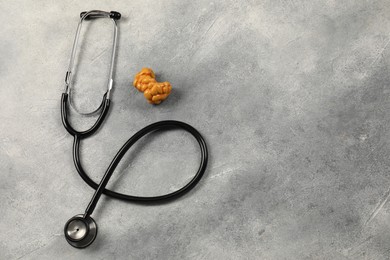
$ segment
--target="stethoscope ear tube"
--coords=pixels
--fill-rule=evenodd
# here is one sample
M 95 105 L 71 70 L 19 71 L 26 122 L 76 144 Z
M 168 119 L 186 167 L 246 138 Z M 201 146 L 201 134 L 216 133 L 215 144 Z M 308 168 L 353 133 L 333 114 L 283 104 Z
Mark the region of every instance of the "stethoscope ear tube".
M 94 115 L 100 112 L 101 106 L 89 112 L 83 112 L 78 109 L 74 104 L 72 96 L 72 90 L 73 86 L 72 79 L 74 76 L 74 72 L 72 72 L 74 66 L 75 58 L 77 50 L 78 42 L 82 26 L 84 20 L 90 19 L 101 18 L 108 18 L 112 21 L 113 27 L 111 56 L 110 63 L 106 95 L 109 100 L 110 94 L 114 84 L 113 75 L 114 65 L 116 54 L 117 37 L 118 33 L 117 20 L 121 19 L 121 13 L 114 11 L 109 12 L 97 10 L 92 10 L 87 12 L 82 12 L 80 15 L 80 20 L 77 28 L 76 33 L 74 40 L 70 59 L 68 69 L 65 76 L 65 89 L 64 93 L 70 94 L 68 98 L 70 106 L 80 115 L 87 116 Z

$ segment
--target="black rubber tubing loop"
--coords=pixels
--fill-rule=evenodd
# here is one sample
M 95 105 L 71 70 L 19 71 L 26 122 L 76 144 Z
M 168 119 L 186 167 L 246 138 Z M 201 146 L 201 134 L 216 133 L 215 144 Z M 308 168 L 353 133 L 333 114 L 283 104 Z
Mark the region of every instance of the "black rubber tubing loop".
M 103 186 L 99 195 L 95 193 L 94 197 L 88 206 L 86 211 L 85 216 L 91 215 L 101 194 L 102 193 L 113 198 L 131 202 L 143 204 L 152 203 L 163 202 L 175 199 L 183 195 L 193 188 L 197 184 L 204 174 L 208 160 L 208 152 L 206 143 L 200 133 L 193 127 L 183 122 L 171 120 L 166 121 L 161 121 L 148 125 L 134 134 L 122 147 L 115 156 L 107 169 L 105 174 L 100 183 Z M 181 188 L 173 192 L 164 195 L 144 197 L 142 196 L 134 196 L 116 192 L 105 188 L 112 174 L 119 163 L 128 150 L 142 137 L 152 132 L 159 130 L 167 130 L 170 129 L 182 129 L 190 133 L 197 141 L 199 145 L 201 153 L 201 162 L 198 170 L 192 179 L 185 185 Z M 79 148 L 81 139 L 86 138 L 94 133 L 102 123 L 108 111 L 109 105 L 110 104 L 108 99 L 103 98 L 102 104 L 104 103 L 100 116 L 93 126 L 88 130 L 80 132 L 73 129 L 70 125 L 67 119 L 67 95 L 65 92 L 62 96 L 62 102 L 61 113 L 64 126 L 70 134 L 74 136 L 73 155 L 73 159 L 76 169 L 83 180 L 91 187 L 95 190 L 100 186 L 88 176 L 81 165 Z M 98 197 L 95 199 L 96 194 Z

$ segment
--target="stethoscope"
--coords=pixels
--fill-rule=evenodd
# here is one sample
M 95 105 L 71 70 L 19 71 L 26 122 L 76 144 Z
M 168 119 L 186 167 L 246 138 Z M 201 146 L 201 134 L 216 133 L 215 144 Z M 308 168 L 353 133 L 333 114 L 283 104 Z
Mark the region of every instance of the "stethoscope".
M 193 127 L 183 122 L 170 120 L 166 121 L 160 121 L 147 126 L 136 133 L 125 143 L 115 156 L 106 171 L 99 184 L 93 181 L 85 172 L 80 161 L 80 142 L 94 134 L 102 124 L 106 116 L 110 106 L 110 95 L 113 85 L 113 81 L 112 77 L 115 58 L 117 37 L 117 26 L 116 21 L 120 19 L 121 14 L 114 11 L 109 12 L 94 10 L 80 13 L 80 20 L 78 25 L 74 42 L 69 67 L 65 79 L 65 89 L 62 94 L 61 103 L 61 112 L 62 122 L 66 130 L 74 137 L 73 150 L 73 159 L 76 169 L 81 177 L 88 185 L 96 190 L 86 209 L 84 214 L 78 214 L 67 221 L 64 228 L 65 237 L 69 244 L 77 248 L 83 248 L 89 246 L 95 239 L 97 235 L 97 224 L 91 216 L 102 194 L 104 194 L 110 197 L 130 202 L 145 203 L 161 202 L 175 199 L 189 191 L 197 184 L 204 174 L 207 165 L 208 157 L 208 153 L 206 144 L 200 133 Z M 194 177 L 183 187 L 171 193 L 159 196 L 145 197 L 128 195 L 120 193 L 107 189 L 106 186 L 115 169 L 125 154 L 139 139 L 148 134 L 155 131 L 162 130 L 176 129 L 178 128 L 187 131 L 196 139 L 199 145 L 201 153 L 201 160 L 199 168 Z M 78 111 L 72 104 L 72 73 L 78 40 L 82 24 L 85 19 L 98 18 L 104 18 L 108 18 L 113 22 L 114 28 L 108 86 L 100 105 L 96 110 L 87 113 Z M 78 131 L 73 128 L 68 120 L 68 104 L 74 108 L 76 112 L 82 115 L 90 115 L 99 114 L 98 118 L 90 129 L 83 131 Z

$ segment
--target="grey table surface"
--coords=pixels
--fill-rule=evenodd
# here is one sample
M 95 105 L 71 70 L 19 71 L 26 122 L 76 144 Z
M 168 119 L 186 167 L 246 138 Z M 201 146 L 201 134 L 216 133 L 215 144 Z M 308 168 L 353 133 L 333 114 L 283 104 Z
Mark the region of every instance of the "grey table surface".
M 299 1 L 295 0 L 243 1 L 108 1 L 98 3 L 89 1 L 0 1 L 0 138 L 0 259 L 390 259 L 390 160 L 389 125 L 390 1 Z M 83 250 L 74 249 L 64 240 L 63 225 L 72 216 L 83 212 L 94 191 L 79 178 L 72 161 L 72 138 L 63 128 L 60 118 L 60 99 L 80 11 L 92 9 L 119 10 L 123 16 L 120 22 L 112 109 L 100 132 L 81 143 L 83 164 L 92 178 L 98 182 L 116 152 L 131 135 L 148 124 L 165 119 L 181 120 L 190 123 L 204 135 L 210 151 L 210 159 L 206 173 L 198 186 L 187 195 L 169 204 L 147 206 L 128 203 L 103 197 L 93 215 L 99 226 L 99 233 L 95 243 Z M 183 131 L 171 131 L 147 136 L 128 153 L 109 183 L 110 188 L 136 195 L 155 195 L 175 190 L 189 180 L 198 168 L 199 152 L 195 140 Z M 75 79 L 75 106 L 84 111 L 98 105 L 106 85 L 112 26 L 109 20 L 99 20 L 84 26 Z M 159 106 L 150 106 L 132 84 L 133 76 L 143 67 L 153 67 L 160 81 L 169 80 L 174 87 L 171 96 Z M 79 117 L 72 113 L 72 123 L 80 129 L 88 127 L 96 119 Z

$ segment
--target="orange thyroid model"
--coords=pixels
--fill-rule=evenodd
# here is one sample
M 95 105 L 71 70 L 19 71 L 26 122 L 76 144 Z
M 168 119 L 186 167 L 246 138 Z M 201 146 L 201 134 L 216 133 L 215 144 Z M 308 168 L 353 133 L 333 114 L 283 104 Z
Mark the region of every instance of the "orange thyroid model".
M 144 93 L 145 98 L 147 99 L 149 103 L 154 104 L 159 104 L 168 97 L 170 93 L 172 88 L 170 82 L 156 82 L 155 75 L 152 69 L 148 68 L 142 68 L 140 72 L 136 74 L 133 84 L 139 91 Z

